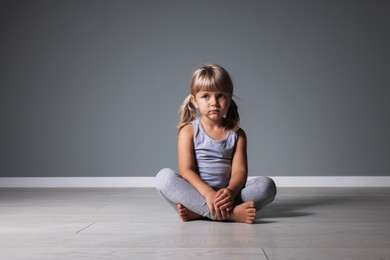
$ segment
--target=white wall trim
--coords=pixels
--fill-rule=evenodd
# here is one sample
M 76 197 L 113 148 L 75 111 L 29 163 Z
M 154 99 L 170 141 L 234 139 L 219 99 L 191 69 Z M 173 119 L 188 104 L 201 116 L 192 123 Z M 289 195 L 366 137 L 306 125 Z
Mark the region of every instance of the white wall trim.
M 150 187 L 155 187 L 155 177 L 0 177 L 0 188 L 84 188 L 82 187 L 91 188 L 95 187 L 106 188 Z M 277 187 L 390 187 L 390 176 L 276 176 L 271 178 L 276 182 Z

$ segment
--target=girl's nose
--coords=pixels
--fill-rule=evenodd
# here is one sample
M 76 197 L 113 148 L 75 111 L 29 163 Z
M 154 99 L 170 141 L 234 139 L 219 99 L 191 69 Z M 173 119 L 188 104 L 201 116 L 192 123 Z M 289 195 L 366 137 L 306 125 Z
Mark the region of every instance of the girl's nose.
M 211 105 L 214 106 L 218 107 L 219 106 L 219 102 L 217 97 L 212 97 L 211 100 Z
M 213 95 L 210 99 L 210 101 L 212 105 L 216 105 L 217 103 L 217 98 L 214 96 Z

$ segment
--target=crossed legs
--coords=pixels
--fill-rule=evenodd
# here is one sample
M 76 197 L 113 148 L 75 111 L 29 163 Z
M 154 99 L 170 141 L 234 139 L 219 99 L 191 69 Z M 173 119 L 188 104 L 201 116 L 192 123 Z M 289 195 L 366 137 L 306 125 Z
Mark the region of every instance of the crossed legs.
M 215 216 L 211 216 L 211 214 L 205 199 L 194 187 L 181 177 L 178 173 L 173 170 L 165 167 L 164 169 L 160 170 L 156 177 L 156 187 L 159 192 L 172 206 L 176 208 L 183 221 L 187 221 L 196 219 L 205 218 L 215 220 Z M 268 204 L 272 202 L 276 195 L 276 187 L 272 179 L 265 177 L 259 177 L 247 181 L 246 185 L 236 199 L 236 206 L 233 211 L 229 220 L 238 222 L 253 223 L 255 219 L 256 212 Z

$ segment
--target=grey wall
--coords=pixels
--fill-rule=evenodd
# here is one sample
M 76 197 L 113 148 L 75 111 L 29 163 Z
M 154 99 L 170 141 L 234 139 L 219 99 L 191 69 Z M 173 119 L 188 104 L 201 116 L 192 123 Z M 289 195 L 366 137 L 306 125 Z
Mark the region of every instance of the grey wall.
M 70 176 L 154 176 L 161 167 L 176 167 L 176 136 L 177 110 L 188 91 L 188 84 L 192 71 L 205 63 L 219 63 L 232 73 L 243 126 L 249 138 L 250 175 L 390 175 L 390 101 L 390 5 L 388 1 L 207 1 L 153 1 L 149 0 L 131 1 L 68 0 L 49 1 L 0 1 L 0 115 L 1 119 L 0 140 L 0 177 Z

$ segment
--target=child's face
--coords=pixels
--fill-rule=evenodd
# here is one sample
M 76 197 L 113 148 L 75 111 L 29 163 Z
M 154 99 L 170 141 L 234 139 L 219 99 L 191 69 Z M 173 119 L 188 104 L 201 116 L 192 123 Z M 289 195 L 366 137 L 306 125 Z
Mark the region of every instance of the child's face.
M 200 91 L 194 96 L 192 96 L 192 100 L 194 104 L 199 110 L 202 116 L 206 116 L 214 120 L 222 119 L 226 114 L 230 105 L 231 98 L 229 94 L 224 92 L 216 91 Z

